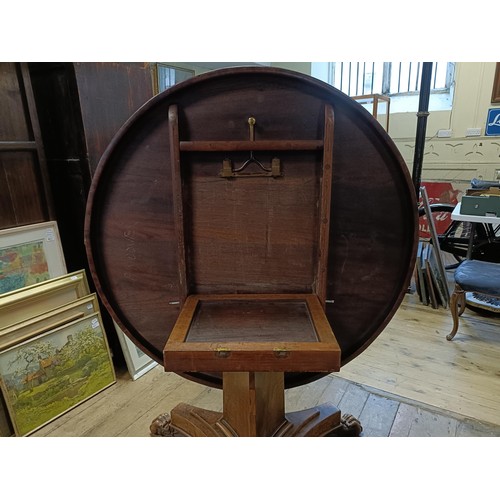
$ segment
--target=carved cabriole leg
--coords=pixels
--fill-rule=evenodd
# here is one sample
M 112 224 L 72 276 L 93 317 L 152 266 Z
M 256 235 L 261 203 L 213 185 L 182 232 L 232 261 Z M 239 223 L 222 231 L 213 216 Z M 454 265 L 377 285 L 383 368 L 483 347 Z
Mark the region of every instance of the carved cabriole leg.
M 446 337 L 447 340 L 452 340 L 458 330 L 459 322 L 459 317 L 463 312 L 465 308 L 465 293 L 463 289 L 457 284 L 455 284 L 455 288 L 450 300 L 450 308 L 453 320 L 453 326 L 452 330 Z
M 462 290 L 459 297 L 457 301 L 459 304 L 458 316 L 461 316 L 465 310 L 466 306 L 466 295 L 464 291 Z

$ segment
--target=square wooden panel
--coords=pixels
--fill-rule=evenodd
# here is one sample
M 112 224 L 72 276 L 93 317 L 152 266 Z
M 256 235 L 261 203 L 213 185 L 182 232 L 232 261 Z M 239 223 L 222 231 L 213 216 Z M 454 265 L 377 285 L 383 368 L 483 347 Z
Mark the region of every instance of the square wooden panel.
M 192 295 L 188 297 L 164 349 L 164 367 L 166 371 L 183 372 L 217 371 L 226 372 L 250 371 L 303 372 L 339 372 L 341 351 L 318 298 L 313 294 L 239 294 L 235 295 Z

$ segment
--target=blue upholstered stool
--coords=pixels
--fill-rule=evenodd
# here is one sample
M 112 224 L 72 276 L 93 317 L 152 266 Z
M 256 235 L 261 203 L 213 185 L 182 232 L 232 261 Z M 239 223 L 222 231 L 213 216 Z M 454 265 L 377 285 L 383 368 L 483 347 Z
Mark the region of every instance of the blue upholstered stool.
M 472 292 L 478 293 L 491 297 L 500 297 L 500 264 L 474 260 L 466 260 L 459 265 L 454 274 L 455 282 L 455 289 L 450 300 L 450 307 L 453 319 L 453 330 L 446 336 L 447 340 L 452 340 L 458 330 L 459 320 L 459 316 L 464 312 L 466 304 L 465 292 Z

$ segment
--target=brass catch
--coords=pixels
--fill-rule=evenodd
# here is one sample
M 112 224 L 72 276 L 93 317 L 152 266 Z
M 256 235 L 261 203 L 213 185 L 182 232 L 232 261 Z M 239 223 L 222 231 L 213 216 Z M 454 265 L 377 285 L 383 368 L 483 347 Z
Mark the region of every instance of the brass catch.
M 273 352 L 276 358 L 284 358 L 288 357 L 290 353 L 287 349 L 283 348 L 275 348 L 274 347 Z
M 231 352 L 228 348 L 220 347 L 218 347 L 215 353 L 216 357 L 221 358 L 227 358 L 230 356 Z

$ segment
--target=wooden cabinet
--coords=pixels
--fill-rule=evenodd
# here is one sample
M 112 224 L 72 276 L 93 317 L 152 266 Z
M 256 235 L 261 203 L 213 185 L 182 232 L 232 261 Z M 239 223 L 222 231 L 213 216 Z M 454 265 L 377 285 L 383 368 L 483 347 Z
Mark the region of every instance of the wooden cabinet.
M 44 146 L 46 153 L 48 170 L 53 188 L 55 211 L 69 272 L 87 267 L 83 238 L 83 228 L 86 202 L 91 179 L 97 168 L 99 160 L 114 135 L 128 118 L 153 95 L 153 89 L 151 72 L 149 63 L 30 63 L 29 67 Z
M 28 68 L 26 63 L 1 62 L 0 67 L 0 184 L 1 189 L 0 204 L 0 229 L 47 221 L 54 216 L 51 190 L 39 125 Z
M 55 218 L 58 224 L 68 272 L 86 269 L 91 289 L 95 290 L 88 267 L 83 238 L 85 211 L 91 179 L 96 170 L 100 158 L 114 135 L 128 118 L 154 94 L 149 63 L 30 63 L 28 67 L 33 87 L 33 93 L 40 124 L 41 135 L 46 154 L 47 173 L 52 187 Z M 111 347 L 115 355 L 115 364 L 123 362 L 122 351 L 110 317 L 103 309 L 103 319 Z

